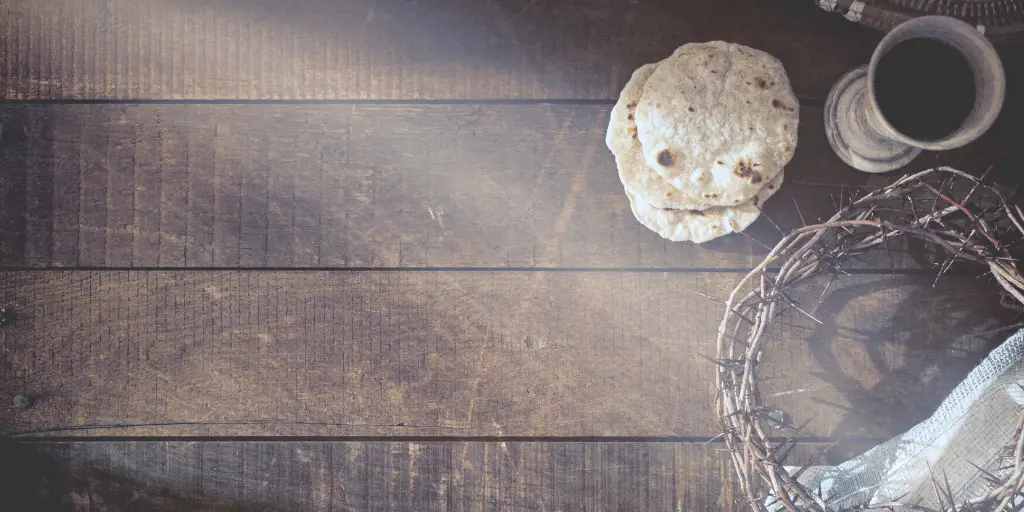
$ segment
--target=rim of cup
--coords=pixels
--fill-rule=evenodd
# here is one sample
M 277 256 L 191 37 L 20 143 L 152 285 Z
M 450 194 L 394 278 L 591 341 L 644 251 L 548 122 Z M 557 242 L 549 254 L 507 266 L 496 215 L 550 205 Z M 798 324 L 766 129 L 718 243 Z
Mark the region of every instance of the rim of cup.
M 928 150 L 946 150 L 961 147 L 977 139 L 991 127 L 999 116 L 1005 97 L 1005 73 L 997 52 L 991 43 L 980 31 L 963 21 L 945 16 L 922 16 L 906 22 L 896 27 L 884 37 L 873 52 L 868 68 L 867 84 L 870 106 L 878 115 L 878 120 L 895 140 L 904 144 Z M 875 91 L 875 73 L 880 59 L 891 49 L 900 43 L 914 38 L 934 38 L 946 43 L 962 53 L 968 62 L 974 75 L 975 85 L 975 103 L 970 113 L 957 130 L 943 138 L 932 140 L 922 140 L 909 137 L 895 129 L 884 116 L 877 102 Z

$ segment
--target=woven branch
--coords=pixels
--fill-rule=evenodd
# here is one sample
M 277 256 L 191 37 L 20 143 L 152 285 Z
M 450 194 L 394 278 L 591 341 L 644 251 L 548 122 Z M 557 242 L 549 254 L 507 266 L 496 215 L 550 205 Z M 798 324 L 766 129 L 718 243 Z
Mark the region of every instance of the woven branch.
M 883 250 L 889 257 L 889 242 L 900 237 L 917 238 L 948 256 L 938 270 L 940 278 L 957 259 L 985 266 L 1008 296 L 1015 300 L 1017 307 L 1024 305 L 1024 280 L 1009 249 L 1024 236 L 1024 213 L 1019 207 L 1011 206 L 997 187 L 956 169 L 941 167 L 902 177 L 890 185 L 853 199 L 826 222 L 799 228 L 787 233 L 760 264 L 745 276 L 729 296 L 717 336 L 716 406 L 726 442 L 744 497 L 755 510 L 766 510 L 764 488 L 788 511 L 803 510 L 821 512 L 831 510 L 823 498 L 797 481 L 798 475 L 790 475 L 783 466 L 792 443 L 775 443 L 768 434 L 769 428 L 781 426 L 780 412 L 764 403 L 759 387 L 758 370 L 770 334 L 765 331 L 784 307 L 794 307 L 810 318 L 788 295 L 799 282 L 828 271 L 840 273 L 851 260 L 869 250 Z M 1009 510 L 1024 485 L 1024 437 L 1018 429 L 1013 456 L 1016 470 L 996 485 L 989 495 L 964 504 L 950 504 L 950 510 Z

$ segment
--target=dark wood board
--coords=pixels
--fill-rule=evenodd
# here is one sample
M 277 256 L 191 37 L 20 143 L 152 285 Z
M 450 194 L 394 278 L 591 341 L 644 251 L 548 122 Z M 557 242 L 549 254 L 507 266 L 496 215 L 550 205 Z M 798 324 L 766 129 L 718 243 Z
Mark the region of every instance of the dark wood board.
M 413 512 L 556 511 L 741 511 L 747 508 L 734 504 L 739 494 L 723 444 L 619 442 L 415 442 L 361 441 L 335 442 L 217 442 L 95 441 L 91 442 L 51 442 L 0 445 L 0 499 L 6 504 L 25 504 L 20 510 L 132 512 L 139 510 L 158 512 L 185 511 L 406 511 Z M 796 465 L 815 459 L 821 445 L 798 445 L 791 456 Z
M 700 246 L 665 242 L 633 221 L 603 141 L 608 110 L 631 71 L 687 42 L 724 39 L 764 49 L 783 60 L 802 104 L 800 143 L 783 188 L 766 210 L 784 229 L 800 225 L 794 199 L 808 221 L 829 214 L 847 186 L 879 186 L 892 177 L 858 174 L 839 163 L 823 138 L 820 103 L 839 75 L 865 62 L 881 35 L 822 12 L 811 1 L 687 0 L 557 2 L 548 0 L 294 0 L 0 0 L 0 144 L 0 269 L 49 269 L 0 273 L 0 303 L 16 310 L 17 324 L 0 329 L 0 434 L 76 438 L 0 445 L 0 504 L 12 496 L 38 500 L 28 510 L 733 510 L 732 474 L 720 445 L 699 443 L 715 435 L 709 356 L 724 294 L 779 234 L 763 219 L 743 235 Z M 964 276 L 876 275 L 848 277 L 819 303 L 817 288 L 797 297 L 825 326 L 792 311 L 780 319 L 763 377 L 771 402 L 811 423 L 806 435 L 874 440 L 901 432 L 924 417 L 1018 319 L 998 308 L 991 283 Z M 912 169 L 946 163 L 1014 185 L 1021 183 L 1014 138 L 1024 117 L 1024 47 L 1001 47 L 1009 76 L 1008 101 L 999 125 L 981 140 L 957 152 L 923 155 Z M 180 440 L 96 440 L 96 436 L 164 436 Z M 201 104 L 130 104 L 107 100 L 196 101 Z M 889 270 L 890 261 L 868 258 L 861 269 Z M 917 258 L 897 253 L 894 267 L 916 266 Z M 15 408 L 16 396 L 32 400 L 28 409 Z M 338 436 L 335 442 L 290 436 Z
M 701 245 L 665 241 L 634 220 L 604 139 L 609 105 L 140 105 L 0 105 L 0 264 L 8 267 L 313 268 L 364 267 L 732 268 L 753 266 L 780 234 L 764 218 L 742 234 Z M 809 105 L 802 108 L 799 146 L 786 171 L 787 185 L 765 205 L 765 214 L 786 230 L 801 225 L 794 199 L 808 222 L 832 214 L 838 198 L 865 184 L 876 186 L 890 178 L 859 173 L 843 165 L 831 151 L 821 129 L 821 108 Z M 964 150 L 920 157 L 915 169 L 946 162 L 979 174 L 992 164 L 1012 183 L 1020 182 L 1006 130 L 1000 130 Z
M 666 0 L 635 2 L 604 0 L 576 2 L 501 0 L 410 1 L 394 0 L 296 0 L 285 2 L 265 0 L 2 0 L 0 12 L 0 99 L 315 99 L 550 98 L 603 99 L 614 98 L 633 70 L 641 65 L 663 59 L 681 44 L 721 39 L 747 44 L 774 54 L 786 65 L 797 93 L 804 97 L 823 97 L 839 75 L 866 61 L 881 35 L 821 11 L 811 2 L 766 2 L 750 0 Z
M 0 330 L 2 432 L 51 435 L 464 436 L 715 436 L 719 430 L 712 408 L 714 365 L 702 357 L 713 356 L 714 335 L 722 313 L 721 303 L 741 276 L 737 273 L 588 272 L 172 271 L 35 271 L 0 274 L 0 300 L 17 311 L 17 325 Z M 924 418 L 994 343 L 1005 338 L 1013 313 L 1000 309 L 995 285 L 974 277 L 947 276 L 932 289 L 932 276 L 857 275 L 835 281 L 819 304 L 827 278 L 791 296 L 824 322 L 822 326 L 792 309 L 779 319 L 762 375 L 768 400 L 793 414 L 794 423 L 812 419 L 806 435 L 857 437 L 891 436 Z M 36 404 L 23 411 L 11 406 L 17 393 L 37 397 Z

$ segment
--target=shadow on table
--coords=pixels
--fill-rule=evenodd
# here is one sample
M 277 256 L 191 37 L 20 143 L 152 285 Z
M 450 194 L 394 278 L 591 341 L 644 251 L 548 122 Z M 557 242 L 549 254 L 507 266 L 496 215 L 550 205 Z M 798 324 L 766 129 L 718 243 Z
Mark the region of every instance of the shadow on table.
M 92 468 L 72 469 L 67 463 L 37 449 L 33 445 L 2 441 L 0 445 L 0 502 L 5 510 L 49 512 L 86 510 L 123 511 L 145 511 L 272 512 L 280 510 L 256 503 L 236 502 L 232 503 L 195 497 L 185 497 L 175 490 L 156 487 L 135 481 L 123 475 L 116 475 Z
M 836 289 L 825 296 L 814 314 L 824 323 L 808 335 L 810 356 L 818 369 L 815 377 L 835 388 L 847 403 L 847 411 L 830 435 L 846 438 L 861 436 L 868 431 L 891 437 L 905 431 L 929 416 L 954 388 L 988 353 L 1013 332 L 1014 312 L 1000 306 L 997 285 L 971 276 L 944 277 L 932 288 L 932 276 L 907 276 L 895 278 L 880 278 Z M 903 294 L 888 318 L 867 321 L 858 317 L 859 301 L 869 301 L 880 293 Z M 866 328 L 857 327 L 858 320 L 870 326 Z

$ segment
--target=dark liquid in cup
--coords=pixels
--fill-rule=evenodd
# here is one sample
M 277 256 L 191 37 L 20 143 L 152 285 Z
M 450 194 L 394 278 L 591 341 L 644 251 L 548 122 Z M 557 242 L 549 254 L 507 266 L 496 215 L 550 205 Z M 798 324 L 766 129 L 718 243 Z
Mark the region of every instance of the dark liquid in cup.
M 930 38 L 913 38 L 897 44 L 880 59 L 875 72 L 875 94 L 882 116 L 898 131 L 909 138 L 925 141 L 942 139 L 959 129 L 972 110 L 975 100 L 975 87 L 974 76 L 966 57 L 959 51 L 945 42 Z

